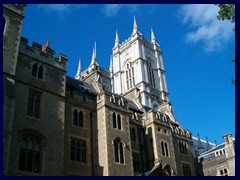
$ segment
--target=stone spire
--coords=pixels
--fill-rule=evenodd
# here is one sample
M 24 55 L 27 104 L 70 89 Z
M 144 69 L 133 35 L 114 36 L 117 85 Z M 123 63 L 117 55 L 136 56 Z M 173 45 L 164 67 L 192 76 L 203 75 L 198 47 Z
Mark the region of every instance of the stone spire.
M 90 70 L 89 68 L 90 72 L 91 70 L 97 68 L 95 67 L 99 66 L 98 61 L 97 63 L 96 52 L 96 43 L 95 41 L 92 55 L 91 63 L 90 64 L 90 68 L 89 66 Z
M 113 47 L 117 47 L 118 46 L 120 41 L 119 42 L 118 30 L 116 30 L 115 44 L 116 45 Z
M 94 45 L 92 56 L 91 65 L 96 63 L 96 42 L 95 40 Z
M 81 60 L 79 57 L 79 61 L 78 68 L 75 78 L 76 79 L 81 80 L 82 67 L 81 66 Z
M 154 45 L 156 43 L 156 39 L 152 28 L 151 29 L 151 41 Z
M 209 142 L 208 141 L 207 135 L 206 138 L 206 143 L 207 141 L 206 151 L 207 151 L 211 149 Z
M 133 30 L 133 34 L 139 33 L 138 26 L 136 20 L 136 18 L 137 17 L 133 16 L 134 20 Z

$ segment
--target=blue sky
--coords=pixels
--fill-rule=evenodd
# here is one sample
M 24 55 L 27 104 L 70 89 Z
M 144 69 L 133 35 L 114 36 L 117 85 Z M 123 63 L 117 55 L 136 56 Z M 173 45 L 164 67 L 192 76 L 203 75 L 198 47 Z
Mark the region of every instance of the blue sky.
M 210 142 L 217 140 L 218 144 L 223 142 L 222 135 L 228 133 L 232 133 L 235 138 L 235 88 L 231 83 L 231 79 L 234 78 L 234 65 L 230 60 L 234 58 L 235 50 L 235 34 L 232 30 L 234 25 L 227 21 L 217 21 L 216 16 L 218 11 L 218 7 L 214 5 L 194 4 L 196 5 L 166 5 L 162 4 L 136 5 L 120 5 L 122 4 L 94 5 L 81 4 L 73 5 L 49 4 L 45 5 L 31 4 L 27 6 L 21 35 L 29 39 L 29 46 L 33 41 L 43 45 L 50 40 L 50 47 L 56 51 L 57 58 L 60 52 L 68 56 L 68 75 L 74 77 L 77 71 L 79 57 L 81 60 L 83 69 L 87 68 L 90 63 L 94 42 L 96 40 L 97 48 L 97 57 L 99 65 L 109 70 L 109 63 L 115 38 L 116 28 L 118 32 L 121 43 L 131 35 L 133 28 L 133 16 L 136 16 L 139 29 L 145 38 L 150 40 L 150 29 L 153 28 L 157 40 L 161 47 L 166 74 L 168 88 L 170 95 L 169 97 L 173 107 L 176 118 L 185 129 L 189 129 L 196 137 L 198 132 L 203 140 L 207 136 Z

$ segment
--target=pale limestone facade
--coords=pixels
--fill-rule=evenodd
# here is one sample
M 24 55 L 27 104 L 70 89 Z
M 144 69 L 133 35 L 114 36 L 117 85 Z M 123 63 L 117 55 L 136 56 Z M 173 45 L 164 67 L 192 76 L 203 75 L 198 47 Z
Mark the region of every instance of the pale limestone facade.
M 135 17 L 134 21 L 133 32 L 129 39 L 120 44 L 119 38 L 117 34 L 110 62 L 110 71 L 106 70 L 99 66 L 96 56 L 96 46 L 94 47 L 93 54 L 89 67 L 82 73 L 80 61 L 75 79 L 66 75 L 68 58 L 61 53 L 57 59 L 54 52 L 48 45 L 44 50 L 40 44 L 33 42 L 32 46 L 28 46 L 28 39 L 20 37 L 25 5 L 3 5 L 5 20 L 9 19 L 17 13 L 17 23 L 6 22 L 4 34 L 4 85 L 4 125 L 3 129 L 4 135 L 4 175 L 41 175 L 72 176 L 88 176 L 92 175 L 103 176 L 110 176 L 157 175 L 172 176 L 177 175 L 181 176 L 185 175 L 192 176 L 196 175 L 193 152 L 193 143 L 191 132 L 185 130 L 175 118 L 171 104 L 169 100 L 165 74 L 162 57 L 162 53 L 152 30 L 152 38 L 151 42 L 145 39 L 139 31 Z M 13 26 L 18 30 L 13 32 L 7 30 L 9 25 Z M 30 143 L 31 147 L 25 146 L 23 142 Z M 10 42 L 16 43 L 14 47 Z M 18 55 L 12 57 L 13 53 Z

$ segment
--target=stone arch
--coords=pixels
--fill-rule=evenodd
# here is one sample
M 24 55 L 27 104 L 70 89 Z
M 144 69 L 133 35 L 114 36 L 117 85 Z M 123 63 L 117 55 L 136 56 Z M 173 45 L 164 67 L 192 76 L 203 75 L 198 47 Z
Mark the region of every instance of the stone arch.
M 124 60 L 122 64 L 123 71 L 124 70 L 126 70 L 126 67 L 128 63 L 131 64 L 132 64 L 132 59 L 130 58 L 128 58 Z
M 115 143 L 113 142 L 119 141 L 123 143 L 123 147 L 125 148 L 126 147 L 126 143 L 119 137 L 115 137 L 112 141 L 112 145 Z
M 164 177 L 165 176 L 176 176 L 176 172 L 175 171 L 169 164 L 165 164 L 163 167 L 162 172 Z

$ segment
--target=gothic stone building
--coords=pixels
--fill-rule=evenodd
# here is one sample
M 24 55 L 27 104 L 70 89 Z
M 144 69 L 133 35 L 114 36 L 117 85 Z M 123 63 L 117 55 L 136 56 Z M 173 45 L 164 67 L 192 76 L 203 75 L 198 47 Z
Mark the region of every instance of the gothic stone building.
M 198 164 L 202 166 L 202 174 L 200 175 L 209 176 L 235 176 L 235 139 L 232 138 L 232 134 L 227 134 L 223 136 L 225 142 L 201 154 L 198 158 Z
M 24 15 L 25 5 L 9 4 L 3 4 L 3 115 L 4 175 L 28 175 L 87 176 L 91 175 L 104 176 L 136 175 L 191 176 L 196 175 L 193 153 L 193 143 L 191 132 L 185 130 L 175 118 L 169 98 L 161 49 L 155 38 L 153 30 L 151 32 L 151 42 L 144 38 L 140 32 L 135 17 L 132 34 L 121 44 L 117 32 L 110 62 L 110 71 L 106 70 L 99 66 L 96 56 L 96 47 L 94 47 L 91 61 L 89 67 L 82 72 L 80 61 L 75 78 L 67 76 L 67 56 L 61 54 L 56 58 L 55 51 L 51 49 L 48 42 L 43 46 L 34 42 L 30 46 L 27 39 L 21 36 L 21 31 Z

